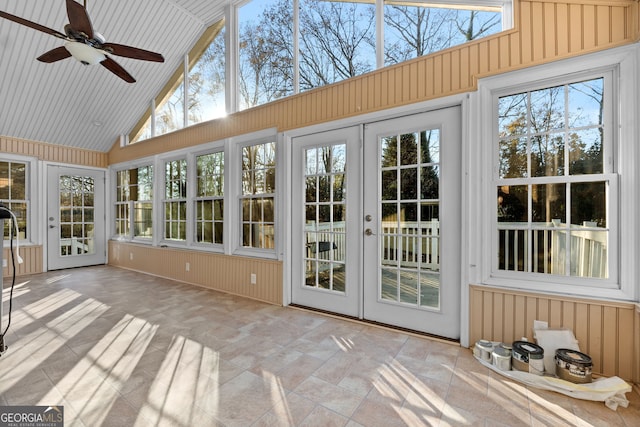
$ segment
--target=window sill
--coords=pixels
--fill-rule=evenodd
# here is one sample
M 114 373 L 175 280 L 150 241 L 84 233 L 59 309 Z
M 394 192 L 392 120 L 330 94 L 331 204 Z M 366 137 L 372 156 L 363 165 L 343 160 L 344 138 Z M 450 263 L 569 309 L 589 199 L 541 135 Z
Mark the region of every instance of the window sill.
M 514 290 L 572 297 L 621 301 L 634 301 L 633 297 L 618 286 L 610 284 L 595 286 L 592 281 L 584 281 L 587 283 L 576 284 L 556 283 L 540 281 L 492 276 L 482 281 L 482 284 L 495 287 Z

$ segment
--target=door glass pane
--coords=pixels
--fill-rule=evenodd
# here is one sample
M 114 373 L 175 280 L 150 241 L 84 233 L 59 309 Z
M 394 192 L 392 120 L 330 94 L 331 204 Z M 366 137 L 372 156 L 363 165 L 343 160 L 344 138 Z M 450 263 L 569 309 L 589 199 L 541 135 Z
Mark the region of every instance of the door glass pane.
M 66 175 L 59 178 L 60 206 L 59 216 L 60 220 L 59 252 L 62 257 L 95 254 L 94 233 L 94 179 L 90 177 Z
M 306 252 L 304 258 L 306 275 L 305 286 L 340 293 L 345 293 L 346 237 L 346 145 L 339 145 L 314 147 L 305 150 L 305 208 L 306 215 L 304 235 Z
M 428 129 L 422 131 L 387 136 L 380 138 L 380 176 L 381 195 L 380 210 L 381 214 L 380 235 L 380 280 L 379 299 L 407 305 L 436 308 L 440 307 L 439 210 L 440 178 L 440 129 Z

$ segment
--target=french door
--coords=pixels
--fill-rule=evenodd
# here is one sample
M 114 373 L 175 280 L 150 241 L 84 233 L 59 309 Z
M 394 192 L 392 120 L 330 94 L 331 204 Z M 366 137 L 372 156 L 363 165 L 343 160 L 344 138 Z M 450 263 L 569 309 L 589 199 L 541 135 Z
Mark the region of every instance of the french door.
M 460 334 L 461 242 L 460 228 L 461 220 L 461 152 L 460 107 L 454 107 L 421 114 L 365 125 L 364 176 L 364 214 L 365 218 L 363 271 L 364 287 L 363 318 L 450 338 L 458 339 Z
M 47 243 L 47 261 L 49 270 L 104 264 L 106 260 L 105 235 L 105 175 L 103 171 L 49 165 L 47 173 L 48 178 Z
M 292 299 L 293 303 L 450 338 L 458 339 L 460 334 L 461 184 L 461 154 L 460 107 L 454 107 L 370 124 L 359 127 L 340 129 L 293 139 L 292 230 L 293 241 L 292 268 Z
M 360 126 L 342 129 L 294 138 L 292 200 L 293 211 L 291 220 L 295 238 L 292 260 L 294 283 L 292 290 L 292 299 L 294 303 L 350 316 L 359 316 L 362 296 L 359 288 L 361 255 L 360 242 L 355 236 L 359 235 L 360 189 Z

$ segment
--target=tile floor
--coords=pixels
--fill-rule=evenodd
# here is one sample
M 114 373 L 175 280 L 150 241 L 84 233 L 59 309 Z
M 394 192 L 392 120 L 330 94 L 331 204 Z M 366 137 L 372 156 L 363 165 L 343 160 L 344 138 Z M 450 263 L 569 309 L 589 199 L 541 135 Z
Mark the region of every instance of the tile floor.
M 7 338 L 8 351 L 0 357 L 0 405 L 64 405 L 66 426 L 376 426 L 465 425 L 640 426 L 640 396 L 634 392 L 627 393 L 631 406 L 612 411 L 599 402 L 580 401 L 551 392 L 524 387 L 492 372 L 477 362 L 466 348 L 292 308 L 278 307 L 112 267 L 103 266 L 52 272 L 17 279 L 12 322 Z M 6 288 L 2 299 L 9 298 Z

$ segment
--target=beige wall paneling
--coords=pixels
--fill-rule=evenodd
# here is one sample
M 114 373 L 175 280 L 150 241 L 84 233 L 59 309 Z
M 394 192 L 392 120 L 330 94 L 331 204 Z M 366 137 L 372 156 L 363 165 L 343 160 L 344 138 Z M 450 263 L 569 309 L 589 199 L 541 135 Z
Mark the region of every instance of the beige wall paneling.
M 16 276 L 20 276 L 39 273 L 43 271 L 42 267 L 43 265 L 43 248 L 40 244 L 35 246 L 20 246 L 19 249 L 20 255 L 25 262 L 19 265 L 16 258 Z M 13 273 L 13 268 L 10 250 L 9 248 L 3 248 L 3 258 L 7 263 L 7 267 L 2 269 L 3 277 L 11 277 Z
M 36 157 L 40 160 L 73 165 L 77 165 L 106 168 L 108 157 L 107 153 L 93 151 L 38 142 L 0 136 L 0 152 Z
M 163 248 L 146 245 L 109 241 L 109 264 L 183 282 L 201 286 L 282 306 L 282 262 L 278 261 L 225 255 L 208 252 L 171 248 Z M 256 274 L 257 282 L 254 286 L 250 282 L 250 273 Z M 189 262 L 189 272 L 185 266 Z
M 607 376 L 618 376 L 624 379 L 637 381 L 640 338 L 638 329 L 640 310 L 636 304 L 599 301 L 538 294 L 481 286 L 470 286 L 470 342 L 473 343 L 480 339 L 489 339 L 494 341 L 511 342 L 525 337 L 533 342 L 533 320 L 546 320 L 551 328 L 564 328 L 572 330 L 578 341 L 582 351 L 590 355 L 593 361 L 593 369 L 595 374 Z

